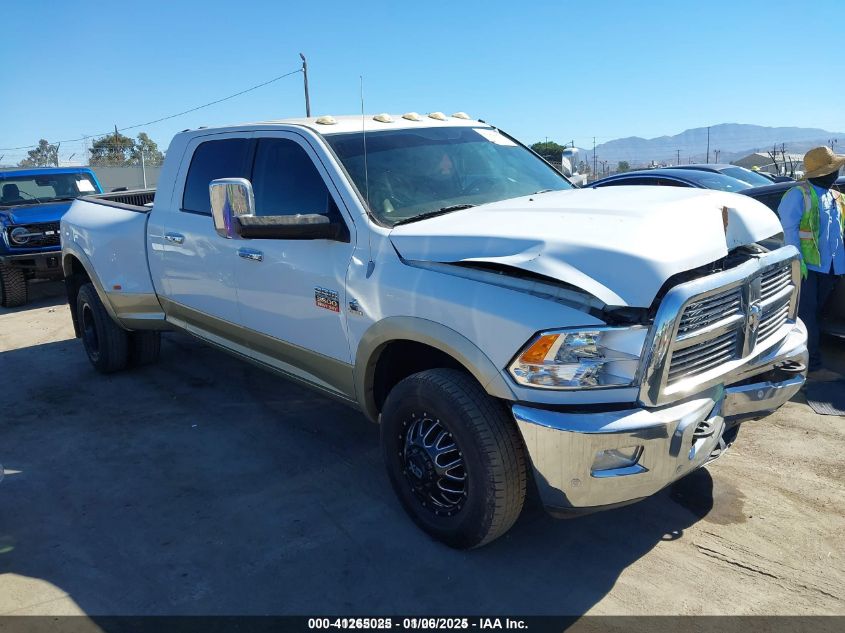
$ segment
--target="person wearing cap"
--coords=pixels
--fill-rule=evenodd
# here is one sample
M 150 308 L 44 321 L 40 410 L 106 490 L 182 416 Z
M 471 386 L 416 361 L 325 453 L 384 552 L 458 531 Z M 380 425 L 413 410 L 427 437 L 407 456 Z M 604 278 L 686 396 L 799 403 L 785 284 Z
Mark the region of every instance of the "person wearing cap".
M 800 251 L 802 280 L 799 308 L 799 316 L 808 329 L 809 371 L 814 372 L 822 369 L 819 341 L 819 314 L 841 275 L 845 274 L 845 247 L 842 242 L 845 229 L 845 199 L 834 186 L 840 169 L 845 163 L 845 156 L 837 155 L 827 146 L 810 149 L 804 157 L 805 180 L 785 193 L 778 207 L 778 212 L 784 231 L 785 242 L 796 247 Z

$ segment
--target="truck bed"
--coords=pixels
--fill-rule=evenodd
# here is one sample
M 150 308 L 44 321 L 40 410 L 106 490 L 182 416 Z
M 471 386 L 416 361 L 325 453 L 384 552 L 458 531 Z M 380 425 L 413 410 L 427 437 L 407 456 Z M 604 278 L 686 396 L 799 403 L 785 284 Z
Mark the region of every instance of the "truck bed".
M 91 202 L 139 212 L 147 213 L 151 208 L 154 200 L 156 188 L 149 188 L 147 189 L 142 189 L 118 191 L 81 197 L 80 199 Z
M 121 306 L 135 305 L 149 297 L 156 297 L 149 270 L 147 255 L 147 224 L 154 190 L 115 192 L 78 198 L 61 220 L 61 236 L 64 268 L 67 275 L 70 265 L 68 258 L 75 258 L 84 268 L 101 293 L 104 303 L 113 308 L 112 312 L 117 315 L 124 311 Z

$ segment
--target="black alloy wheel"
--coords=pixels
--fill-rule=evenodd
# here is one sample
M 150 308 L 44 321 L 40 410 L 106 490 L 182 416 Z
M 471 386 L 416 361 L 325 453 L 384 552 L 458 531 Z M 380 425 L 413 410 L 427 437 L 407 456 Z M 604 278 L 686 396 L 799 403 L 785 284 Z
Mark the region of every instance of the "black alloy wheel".
M 489 396 L 471 375 L 457 369 L 430 369 L 408 376 L 392 388 L 385 402 L 380 419 L 382 451 L 391 485 L 410 518 L 428 534 L 452 547 L 464 549 L 481 546 L 504 534 L 518 518 L 524 502 L 527 479 L 525 449 L 515 422 L 503 403 Z

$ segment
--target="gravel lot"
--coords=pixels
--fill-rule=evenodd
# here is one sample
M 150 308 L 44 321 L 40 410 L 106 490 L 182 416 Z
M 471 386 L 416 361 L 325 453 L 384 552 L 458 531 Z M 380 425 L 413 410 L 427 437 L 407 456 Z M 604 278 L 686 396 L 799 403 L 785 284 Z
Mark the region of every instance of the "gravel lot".
M 570 521 L 555 521 L 530 507 L 507 536 L 481 550 L 457 553 L 429 539 L 408 520 L 391 492 L 379 457 L 377 428 L 353 411 L 179 335 L 167 335 L 159 365 L 108 377 L 95 374 L 73 334 L 61 284 L 40 284 L 28 308 L 0 312 L 0 458 L 6 473 L 0 488 L 0 614 L 373 614 L 377 613 L 580 614 L 845 614 L 845 419 L 816 415 L 799 398 L 768 419 L 745 424 L 733 449 L 718 462 L 638 505 Z M 830 362 L 843 364 L 845 343 L 829 340 Z

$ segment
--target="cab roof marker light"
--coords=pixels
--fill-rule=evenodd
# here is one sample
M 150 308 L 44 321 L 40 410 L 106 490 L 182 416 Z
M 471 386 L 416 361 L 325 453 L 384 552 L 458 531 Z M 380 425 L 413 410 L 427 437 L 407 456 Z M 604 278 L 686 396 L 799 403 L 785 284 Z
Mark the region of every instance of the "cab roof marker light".
M 336 119 L 332 116 L 322 116 L 316 119 L 315 123 L 322 125 L 333 125 L 337 123 Z
M 409 112 L 402 115 L 402 118 L 408 120 L 417 122 L 422 120 L 422 117 L 416 112 Z
M 453 113 L 452 116 L 454 118 L 466 120 L 470 120 L 471 118 L 468 114 L 462 111 L 458 111 L 460 112 Z
M 389 114 L 385 113 L 381 113 L 373 116 L 373 120 L 384 123 L 391 123 L 395 121 Z
M 445 114 L 441 112 L 437 111 L 438 112 L 433 112 L 428 114 L 428 117 L 435 120 L 441 121 L 445 121 L 447 118 Z

